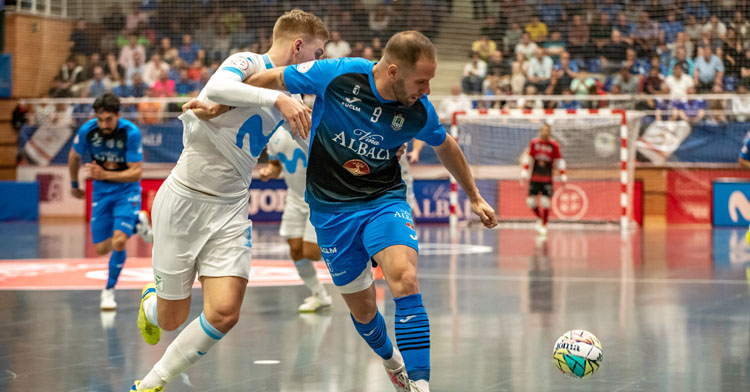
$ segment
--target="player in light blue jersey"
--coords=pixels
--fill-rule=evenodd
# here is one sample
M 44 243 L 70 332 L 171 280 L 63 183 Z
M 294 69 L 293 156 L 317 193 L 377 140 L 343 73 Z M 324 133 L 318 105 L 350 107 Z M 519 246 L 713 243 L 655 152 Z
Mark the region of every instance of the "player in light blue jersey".
M 115 310 L 117 305 L 115 299 L 114 289 L 126 258 L 125 246 L 129 237 L 138 232 L 146 242 L 150 242 L 151 236 L 147 213 L 140 211 L 141 201 L 141 191 L 140 182 L 143 156 L 140 131 L 135 124 L 119 117 L 120 101 L 115 95 L 108 93 L 96 99 L 93 106 L 97 117 L 83 124 L 76 135 L 68 160 L 69 171 L 72 180 L 71 189 L 72 195 L 77 198 L 84 198 L 85 194 L 79 185 L 78 177 L 82 156 L 88 156 L 92 162 L 85 165 L 86 172 L 93 180 L 91 215 L 91 235 L 98 254 L 103 255 L 110 253 L 108 282 L 101 294 L 100 304 L 101 310 Z
M 743 141 L 743 145 L 740 151 L 738 158 L 738 162 L 740 166 L 746 169 L 750 169 L 750 132 L 749 130 Z M 746 233 L 746 240 L 749 245 L 750 243 L 750 227 Z
M 435 48 L 428 38 L 415 30 L 395 34 L 387 43 L 383 57 L 376 65 L 364 59 L 347 58 L 315 61 L 259 73 L 249 78 L 248 83 L 265 88 L 286 89 L 293 93 L 315 95 L 307 173 L 306 196 L 322 253 L 333 279 L 349 308 L 357 331 L 383 360 L 388 374 L 397 391 L 429 391 L 430 367 L 430 329 L 417 278 L 418 243 L 396 153 L 404 143 L 416 138 L 430 144 L 443 164 L 462 186 L 470 199 L 472 209 L 488 228 L 497 225 L 494 211 L 480 195 L 463 154 L 455 140 L 447 136 L 432 105 L 427 98 L 437 65 Z M 385 321 L 377 309 L 370 261 L 380 265 L 396 304 L 395 327 L 398 350 L 394 349 L 386 329 Z

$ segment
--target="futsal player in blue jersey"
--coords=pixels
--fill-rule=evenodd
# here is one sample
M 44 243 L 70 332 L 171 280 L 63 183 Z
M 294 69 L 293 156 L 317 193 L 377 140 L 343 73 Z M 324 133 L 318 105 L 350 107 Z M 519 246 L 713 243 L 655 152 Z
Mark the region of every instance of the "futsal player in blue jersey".
M 88 156 L 92 162 L 85 165 L 86 172 L 93 180 L 93 187 L 91 213 L 91 235 L 98 254 L 103 255 L 110 253 L 108 282 L 101 294 L 100 304 L 101 310 L 115 310 L 116 305 L 114 289 L 126 258 L 125 246 L 128 238 L 136 232 L 147 242 L 151 241 L 150 225 L 147 214 L 141 211 L 141 189 L 140 182 L 143 156 L 140 131 L 135 124 L 119 117 L 120 107 L 119 98 L 108 92 L 95 100 L 93 107 L 95 111 L 95 118 L 83 124 L 79 129 L 68 157 L 68 165 L 71 178 L 71 194 L 77 198 L 84 198 L 85 194 L 79 185 L 78 177 L 82 156 Z
M 314 61 L 263 72 L 249 78 L 248 83 L 261 87 L 287 90 L 292 93 L 315 95 L 307 173 L 306 198 L 311 210 L 310 219 L 316 230 L 319 245 L 334 282 L 348 305 L 356 330 L 383 360 L 389 376 L 397 391 L 429 391 L 430 367 L 430 341 L 429 322 L 417 280 L 418 243 L 396 153 L 403 144 L 414 138 L 430 144 L 443 164 L 462 186 L 470 199 L 472 209 L 487 227 L 497 226 L 495 212 L 480 195 L 461 150 L 453 138 L 448 137 L 426 95 L 430 92 L 430 81 L 435 75 L 437 61 L 435 48 L 428 38 L 415 30 L 395 34 L 387 43 L 382 60 L 375 64 L 363 59 L 346 58 Z M 377 308 L 370 261 L 380 265 L 396 304 L 395 323 L 397 351 L 393 346 L 387 333 L 385 321 Z

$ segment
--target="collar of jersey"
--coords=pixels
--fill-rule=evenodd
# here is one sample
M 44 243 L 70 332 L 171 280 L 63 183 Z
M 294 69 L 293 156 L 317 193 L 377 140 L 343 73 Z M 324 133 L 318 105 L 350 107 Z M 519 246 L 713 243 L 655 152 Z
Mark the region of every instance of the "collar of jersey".
M 388 100 L 383 98 L 379 93 L 376 87 L 373 74 L 373 69 L 376 63 L 373 63 L 371 67 L 368 70 L 368 75 L 369 83 L 374 95 L 380 102 L 386 103 L 390 103 L 397 102 L 394 100 Z
M 265 66 L 266 69 L 270 69 L 273 68 L 273 65 L 269 56 L 268 53 L 262 55 L 262 58 L 264 62 Z

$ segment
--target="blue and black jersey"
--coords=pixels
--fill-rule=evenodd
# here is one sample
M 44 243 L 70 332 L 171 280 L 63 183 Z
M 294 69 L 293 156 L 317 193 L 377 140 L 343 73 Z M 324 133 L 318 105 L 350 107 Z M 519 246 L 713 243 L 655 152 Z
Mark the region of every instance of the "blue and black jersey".
M 401 178 L 400 169 L 396 153 L 403 144 L 414 138 L 420 139 L 433 146 L 441 145 L 446 139 L 446 131 L 440 123 L 434 108 L 425 95 L 412 106 L 403 106 L 399 102 L 383 99 L 376 89 L 372 72 L 374 64 L 368 60 L 356 58 L 342 58 L 334 60 L 320 60 L 287 67 L 284 72 L 284 79 L 289 92 L 296 94 L 312 94 L 317 96 L 312 116 L 312 128 L 307 175 L 306 199 L 311 208 L 322 211 L 354 211 L 365 205 L 369 206 L 395 199 L 404 200 L 406 187 Z
M 82 125 L 79 129 L 73 144 L 73 148 L 80 156 L 89 156 L 94 163 L 109 171 L 125 171 L 128 167 L 127 163 L 141 162 L 143 158 L 143 152 L 140 132 L 137 126 L 128 120 L 120 119 L 116 130 L 110 134 L 106 135 L 99 129 L 96 119 L 92 119 Z M 128 183 L 94 180 L 94 194 L 107 194 L 119 192 L 127 192 L 140 187 L 140 181 Z

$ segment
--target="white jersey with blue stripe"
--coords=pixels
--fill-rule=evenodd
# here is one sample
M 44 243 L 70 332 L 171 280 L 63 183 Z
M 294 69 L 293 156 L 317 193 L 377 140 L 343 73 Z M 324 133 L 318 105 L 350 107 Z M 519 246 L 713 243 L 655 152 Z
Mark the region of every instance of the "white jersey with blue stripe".
M 183 141 L 184 149 L 172 173 L 176 180 L 193 189 L 222 197 L 232 198 L 246 195 L 252 179 L 252 169 L 256 166 L 258 158 L 273 134 L 283 124 L 284 119 L 280 112 L 273 106 L 279 92 L 255 87 L 244 84 L 243 80 L 256 73 L 274 67 L 268 55 L 261 55 L 249 52 L 241 52 L 232 55 L 224 61 L 200 93 L 197 99 L 203 102 L 223 104 L 232 107 L 229 111 L 211 120 L 201 120 L 190 111 L 180 116 L 184 126 Z

